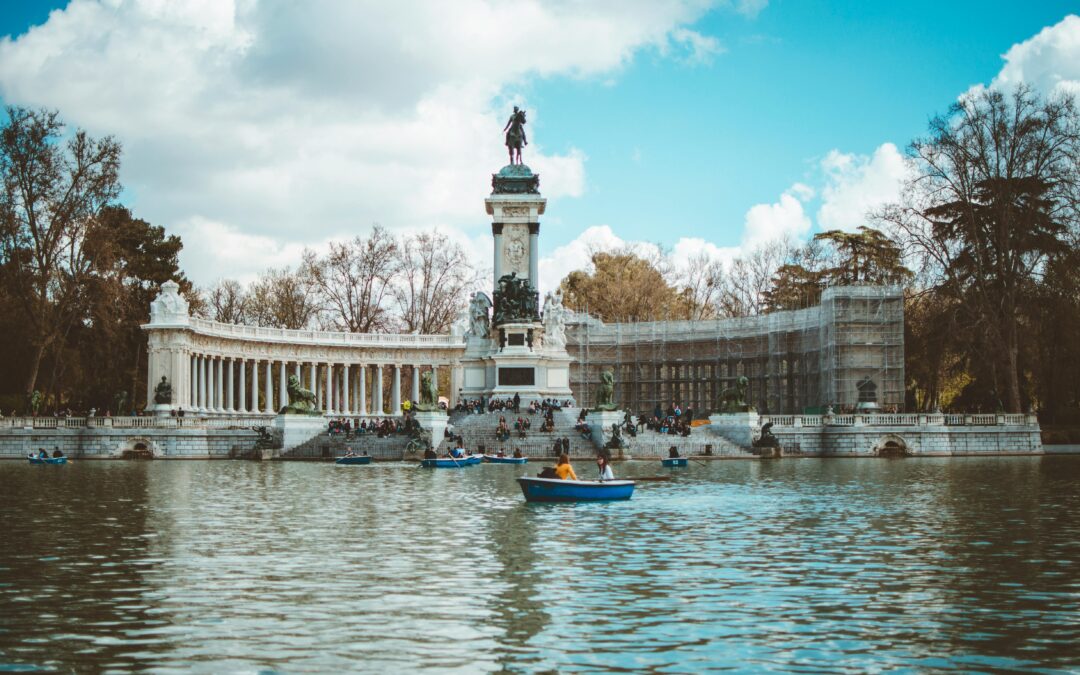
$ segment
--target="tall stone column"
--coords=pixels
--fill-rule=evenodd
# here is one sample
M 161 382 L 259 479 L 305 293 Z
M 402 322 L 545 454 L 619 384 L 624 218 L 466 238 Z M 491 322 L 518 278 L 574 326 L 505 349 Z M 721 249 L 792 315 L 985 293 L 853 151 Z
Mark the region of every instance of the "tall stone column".
M 450 388 L 449 403 L 450 407 L 456 406 L 458 402 L 458 395 L 463 385 L 462 378 L 463 373 L 462 368 L 459 363 L 454 363 L 450 369 Z
M 321 409 L 321 398 L 318 397 L 317 380 L 317 367 L 315 363 L 309 363 L 309 384 L 308 386 L 309 390 L 316 394 L 317 398 L 317 409 Z
M 259 399 L 259 361 L 255 358 L 252 362 L 251 399 L 251 408 L 252 412 L 256 413 L 260 412 Z
M 325 386 L 326 394 L 325 398 L 326 404 L 326 412 L 329 414 L 333 414 L 335 410 L 334 405 L 334 384 L 333 380 L 334 368 L 332 363 L 327 363 L 325 367 Z
M 351 415 L 353 411 L 352 407 L 350 406 L 349 387 L 350 368 L 347 363 L 342 365 L 342 391 L 341 404 L 340 406 L 344 414 Z
M 538 243 L 539 223 L 529 223 L 529 280 L 534 290 L 539 290 L 538 258 L 538 252 L 539 248 Z
M 393 364 L 393 375 L 391 393 L 391 416 L 401 416 L 401 364 Z
M 189 403 L 188 407 L 194 410 L 198 410 L 198 356 L 193 353 L 190 357 L 190 366 L 189 395 Z
M 360 366 L 358 370 L 358 413 L 361 415 L 368 415 L 368 409 L 366 395 L 366 375 L 368 370 L 366 366 Z
M 246 376 L 247 363 L 246 359 L 239 359 L 239 380 L 238 384 L 239 402 L 238 400 L 239 412 L 247 414 L 249 410 L 247 405 Z
M 418 403 L 420 400 L 420 365 L 412 365 L 412 389 L 411 400 Z
M 431 364 L 431 376 L 433 385 L 436 391 L 438 391 L 438 366 L 435 364 Z
M 263 412 L 269 413 L 273 411 L 273 394 L 272 371 L 272 361 L 268 359 L 265 365 L 265 374 L 264 395 L 265 399 Z
M 201 370 L 200 374 L 201 396 L 201 409 L 205 412 L 212 409 L 212 405 L 209 399 L 209 376 L 210 360 L 205 354 L 202 358 L 200 366 Z
M 498 288 L 498 281 L 503 274 L 502 269 L 502 247 L 503 227 L 503 223 L 493 223 L 492 228 L 494 251 L 493 255 L 494 267 L 494 273 L 493 288 Z
M 283 360 L 279 362 L 279 405 L 277 411 L 289 404 L 287 385 L 287 362 Z
M 226 403 L 225 408 L 226 412 L 233 413 L 235 410 L 234 405 L 235 401 L 234 394 L 234 363 L 233 358 L 229 357 L 225 359 L 226 364 Z
M 375 364 L 374 369 L 373 397 L 372 404 L 372 413 L 376 415 L 380 415 L 384 414 L 383 386 L 382 375 L 382 364 Z
M 216 407 L 218 412 L 225 413 L 224 388 L 224 357 L 215 357 L 217 376 L 216 378 L 217 382 L 217 395 Z
M 302 368 L 301 364 L 298 360 L 294 365 L 294 374 L 302 387 L 303 383 L 302 378 Z

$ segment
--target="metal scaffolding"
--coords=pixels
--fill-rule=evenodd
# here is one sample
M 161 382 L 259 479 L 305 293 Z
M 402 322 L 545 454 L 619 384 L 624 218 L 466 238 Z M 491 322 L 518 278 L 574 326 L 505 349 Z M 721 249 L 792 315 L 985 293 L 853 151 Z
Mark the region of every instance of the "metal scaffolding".
M 616 398 L 631 410 L 645 412 L 674 403 L 700 411 L 713 410 L 723 388 L 732 387 L 740 375 L 749 378 L 748 400 L 761 412 L 777 414 L 817 412 L 830 405 L 839 411 L 866 403 L 900 411 L 904 402 L 903 339 L 903 289 L 893 286 L 845 286 L 826 289 L 818 306 L 751 317 L 697 321 L 667 321 L 607 324 L 585 313 L 576 314 L 567 327 L 567 348 L 573 358 L 570 384 L 580 405 L 591 405 L 601 371 L 611 369 L 616 377 Z

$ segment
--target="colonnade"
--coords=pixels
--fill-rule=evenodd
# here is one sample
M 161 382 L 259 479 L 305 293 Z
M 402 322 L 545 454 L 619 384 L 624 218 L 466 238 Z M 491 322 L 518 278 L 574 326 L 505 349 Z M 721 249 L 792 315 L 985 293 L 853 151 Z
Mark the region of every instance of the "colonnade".
M 303 387 L 315 392 L 317 409 L 331 416 L 402 415 L 402 373 L 407 367 L 411 372 L 411 388 L 408 398 L 417 402 L 420 397 L 420 375 L 422 370 L 431 370 L 433 383 L 438 387 L 439 366 L 435 364 L 371 364 L 294 361 L 275 359 L 253 359 L 204 354 L 190 354 L 189 409 L 199 412 L 227 414 L 274 414 L 289 403 L 287 384 L 289 375 L 295 375 Z

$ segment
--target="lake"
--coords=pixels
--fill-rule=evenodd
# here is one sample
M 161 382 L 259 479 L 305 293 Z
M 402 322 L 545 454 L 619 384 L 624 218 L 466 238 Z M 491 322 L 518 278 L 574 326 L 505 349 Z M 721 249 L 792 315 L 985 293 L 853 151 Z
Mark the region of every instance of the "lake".
M 0 462 L 0 505 L 4 519 L 0 558 L 0 670 L 312 671 L 581 672 L 823 671 L 860 673 L 889 670 L 991 670 L 1070 671 L 1080 666 L 1080 456 L 722 461 L 670 470 L 645 461 L 616 464 L 618 476 L 673 476 L 671 481 L 640 483 L 630 502 L 568 505 L 525 505 L 514 477 L 540 468 L 493 465 L 434 471 L 399 463 L 344 467 L 321 463 L 198 461 L 78 461 L 66 466 L 33 466 L 17 461 Z M 596 468 L 577 462 L 578 474 L 590 478 Z

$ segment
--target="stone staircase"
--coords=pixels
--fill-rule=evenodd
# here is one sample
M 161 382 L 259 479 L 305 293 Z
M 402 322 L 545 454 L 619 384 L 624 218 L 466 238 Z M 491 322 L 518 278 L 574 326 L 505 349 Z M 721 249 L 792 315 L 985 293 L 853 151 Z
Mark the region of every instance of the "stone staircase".
M 555 430 L 549 434 L 538 431 L 544 417 L 538 413 L 530 416 L 524 411 L 519 415 L 502 413 L 510 424 L 519 416 L 529 418 L 532 426 L 524 439 L 518 439 L 516 432 L 511 431 L 511 438 L 504 442 L 497 439 L 495 433 L 500 413 L 479 414 L 453 413 L 450 419 L 454 433 L 462 435 L 467 451 L 480 452 L 494 453 L 502 449 L 508 454 L 519 448 L 525 456 L 532 458 L 550 458 L 554 456 L 554 445 L 557 438 L 569 438 L 571 457 L 577 459 L 596 457 L 597 448 L 591 440 L 583 438 L 574 428 L 580 408 L 565 408 L 554 414 Z M 623 433 L 628 447 L 622 453 L 633 458 L 654 458 L 667 457 L 669 448 L 674 445 L 682 456 L 705 455 L 707 446 L 713 457 L 747 457 L 750 452 L 723 438 L 709 434 L 703 427 L 698 427 L 690 437 L 664 435 L 646 430 L 633 437 Z

